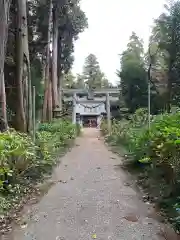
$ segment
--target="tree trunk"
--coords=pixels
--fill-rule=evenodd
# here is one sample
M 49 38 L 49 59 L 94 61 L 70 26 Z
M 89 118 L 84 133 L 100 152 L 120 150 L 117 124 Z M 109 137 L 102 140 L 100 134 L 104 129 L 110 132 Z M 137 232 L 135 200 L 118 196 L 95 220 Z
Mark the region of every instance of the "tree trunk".
M 171 112 L 172 96 L 172 91 L 173 75 L 173 71 L 174 55 L 175 55 L 173 51 L 172 52 L 173 54 L 169 62 L 168 71 L 168 79 L 167 86 L 166 101 L 166 110 L 169 114 Z
M 0 0 L 1 1 L 0 6 L 0 35 L 1 33 L 0 42 L 0 80 L 1 84 L 0 85 L 0 89 L 2 86 L 2 82 L 4 75 L 4 68 L 5 52 L 5 45 L 7 29 L 8 25 L 7 20 L 7 4 L 5 0 Z
M 171 70 L 170 70 L 168 78 L 167 91 L 166 107 L 167 113 L 170 113 L 171 112 L 171 108 L 172 96 L 172 78 L 171 80 L 172 77 Z
M 28 107 L 28 77 L 27 70 L 28 72 L 27 67 L 28 66 L 24 64 L 23 67 L 23 79 L 22 81 L 23 85 L 22 83 L 23 95 L 23 100 L 25 112 L 26 122 L 28 118 L 28 109 L 27 111 Z
M 173 30 L 171 34 L 171 44 L 169 50 L 169 54 L 170 58 L 169 59 L 168 70 L 168 74 L 167 91 L 167 99 L 166 104 L 167 112 L 170 113 L 171 111 L 172 97 L 172 88 L 174 76 L 173 70 L 173 66 L 177 55 L 176 48 L 176 42 L 177 35 L 176 37 L 176 32 L 177 31 Z M 177 24 L 176 19 L 173 19 L 172 25 L 172 29 L 178 29 L 177 28 Z
M 1 103 L 2 101 L 1 106 L 2 110 L 0 111 L 2 111 L 3 129 L 0 130 L 2 131 L 7 130 L 8 126 L 7 113 L 6 99 L 5 84 L 4 77 L 4 73 L 3 76 L 1 88 Z
M 57 70 L 58 76 L 58 85 L 57 83 L 58 89 L 58 95 L 59 107 L 61 111 L 63 110 L 62 101 L 62 94 L 63 82 L 63 78 L 64 76 L 62 70 L 61 56 L 62 52 L 62 47 L 61 43 L 62 39 L 62 34 L 64 34 L 60 31 L 59 30 L 58 43 L 58 72 Z
M 50 76 L 49 72 L 50 64 L 50 46 L 51 32 L 51 28 L 52 12 L 52 0 L 51 0 L 47 2 L 49 2 L 49 7 L 48 24 L 48 34 L 47 39 L 46 56 L 45 72 L 44 87 L 45 85 L 44 94 L 43 110 L 42 115 L 42 121 L 46 121 L 47 119 L 47 115 L 48 99 L 49 86 Z
M 57 65 L 58 47 L 58 8 L 56 5 L 53 10 L 53 44 L 52 61 L 52 82 L 53 104 L 53 109 L 59 106 L 58 99 L 57 82 L 58 84 L 57 77 Z
M 23 55 L 24 64 L 26 68 L 26 72 L 23 73 L 27 76 L 27 81 L 26 79 L 27 85 L 27 100 L 26 98 L 27 104 L 27 110 L 26 108 L 27 116 L 27 131 L 30 133 L 32 129 L 32 94 L 31 77 L 31 72 L 29 55 L 29 51 L 28 36 L 27 16 L 27 2 L 23 0 L 22 1 L 23 15 L 24 23 L 23 21 L 24 29 L 23 46 L 23 51 L 24 57 Z
M 1 33 L 0 42 L 0 92 L 1 100 L 2 116 L 4 124 L 4 130 L 6 130 L 8 125 L 7 120 L 6 101 L 5 85 L 4 78 L 4 64 L 6 52 L 6 47 L 8 32 L 8 26 L 9 10 L 11 2 L 12 1 L 4 0 L 0 0 L 0 35 Z
M 49 81 L 48 94 L 48 107 L 47 105 L 48 113 L 48 121 L 51 122 L 53 117 L 52 108 L 52 83 L 53 82 Z
M 59 74 L 58 81 L 58 94 L 59 104 L 59 108 L 62 112 L 63 107 L 62 104 L 62 92 L 63 78 L 63 74 L 61 74 L 63 73 Z
M 16 110 L 15 119 L 16 125 L 16 129 L 20 131 L 26 132 L 27 128 L 26 116 L 24 102 L 23 82 L 23 65 L 24 61 L 23 44 L 24 29 L 23 28 L 24 21 L 23 4 L 23 0 L 17 0 L 16 2 L 17 6 L 16 25 L 16 79 L 17 95 Z

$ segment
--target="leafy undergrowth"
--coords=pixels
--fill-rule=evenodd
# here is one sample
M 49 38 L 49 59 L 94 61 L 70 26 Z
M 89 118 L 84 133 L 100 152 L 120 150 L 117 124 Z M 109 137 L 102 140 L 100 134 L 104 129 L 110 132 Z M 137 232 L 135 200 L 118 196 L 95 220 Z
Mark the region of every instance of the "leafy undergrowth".
M 180 113 L 158 115 L 152 117 L 150 130 L 148 129 L 147 122 L 147 113 L 146 109 L 139 109 L 131 118 L 129 121 L 113 121 L 111 134 L 106 136 L 107 142 L 116 147 L 116 149 L 124 147 L 128 153 L 124 159 L 124 165 L 132 172 L 138 175 L 138 183 L 142 185 L 145 191 L 148 195 L 148 200 L 156 203 L 161 209 L 178 233 L 180 230 Z M 107 125 L 104 121 L 101 126 L 103 133 L 107 134 Z
M 12 215 L 22 207 L 24 202 L 26 202 L 31 195 L 40 194 L 40 190 L 37 188 L 37 184 L 43 180 L 45 175 L 46 176 L 51 173 L 53 168 L 58 162 L 57 156 L 63 152 L 71 144 L 73 139 L 80 133 L 80 127 L 76 126 L 65 120 L 55 120 L 51 123 L 45 123 L 40 125 L 38 130 L 36 133 L 36 143 L 32 141 L 31 137 L 26 134 L 17 132 L 13 129 L 3 133 L 0 133 L 0 227 L 0 231 L 3 232 L 5 224 L 10 222 Z

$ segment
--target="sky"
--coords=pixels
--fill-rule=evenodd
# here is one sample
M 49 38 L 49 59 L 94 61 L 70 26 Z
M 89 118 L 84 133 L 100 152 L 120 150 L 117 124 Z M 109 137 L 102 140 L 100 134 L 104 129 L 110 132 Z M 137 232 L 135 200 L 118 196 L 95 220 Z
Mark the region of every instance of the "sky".
M 132 31 L 136 32 L 138 36 L 144 40 L 145 49 L 148 45 L 148 41 L 153 23 L 153 19 L 157 18 L 162 12 L 164 8 L 165 0 L 91 0 L 81 0 L 81 8 L 87 15 L 89 27 L 84 32 L 79 35 L 79 39 L 75 43 L 75 54 L 74 52 L 75 60 L 74 65 L 72 70 L 74 74 L 81 73 L 85 59 L 91 52 L 97 56 L 101 69 L 105 74 L 109 81 L 115 84 L 119 81 L 118 77 L 116 75 L 116 69 L 120 68 L 119 54 L 125 49 Z

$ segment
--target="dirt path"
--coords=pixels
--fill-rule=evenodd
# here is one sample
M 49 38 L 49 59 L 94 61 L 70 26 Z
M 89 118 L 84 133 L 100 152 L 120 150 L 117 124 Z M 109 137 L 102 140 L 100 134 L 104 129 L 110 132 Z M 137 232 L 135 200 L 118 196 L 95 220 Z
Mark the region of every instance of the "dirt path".
M 120 160 L 115 155 L 108 151 L 103 142 L 98 139 L 98 134 L 97 130 L 89 129 L 85 129 L 82 137 L 77 140 L 77 145 L 62 159 L 62 163 L 56 170 L 55 177 L 58 182 L 52 187 L 46 196 L 44 196 L 40 203 L 34 206 L 31 213 L 28 213 L 26 217 L 28 225 L 23 229 L 16 229 L 13 233 L 13 240 L 89 240 L 93 238 L 100 240 L 150 240 L 165 239 L 158 236 L 160 225 L 156 220 L 147 217 L 149 206 L 141 201 L 134 189 L 127 184 L 128 179 L 123 170 L 116 166 Z

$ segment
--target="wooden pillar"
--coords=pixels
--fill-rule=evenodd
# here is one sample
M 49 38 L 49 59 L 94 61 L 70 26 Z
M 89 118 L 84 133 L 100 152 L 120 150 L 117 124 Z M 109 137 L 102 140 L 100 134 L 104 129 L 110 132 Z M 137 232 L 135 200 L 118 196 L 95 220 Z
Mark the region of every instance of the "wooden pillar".
M 109 93 L 106 93 L 106 109 L 107 117 L 108 131 L 110 134 L 111 130 L 111 117 L 110 106 Z
M 73 96 L 73 105 L 72 118 L 72 123 L 75 124 L 76 124 L 76 93 L 74 93 Z

